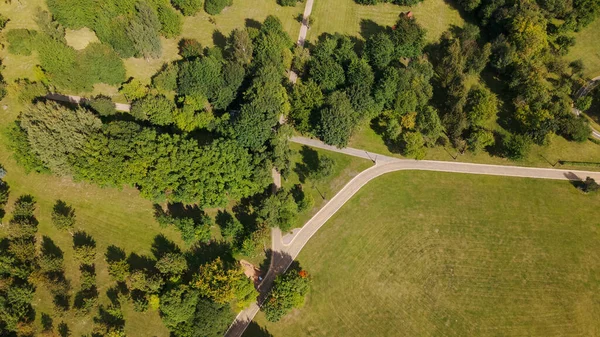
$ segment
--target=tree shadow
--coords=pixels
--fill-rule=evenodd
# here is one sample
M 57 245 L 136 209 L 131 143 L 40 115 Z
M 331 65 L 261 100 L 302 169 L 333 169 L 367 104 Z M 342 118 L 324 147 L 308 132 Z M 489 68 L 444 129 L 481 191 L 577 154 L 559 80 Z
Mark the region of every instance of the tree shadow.
M 110 245 L 107 249 L 106 254 L 105 252 L 105 257 L 108 263 L 116 262 L 124 260 L 127 258 L 125 251 L 121 248 L 114 245 Z
M 79 231 L 73 234 L 73 243 L 74 247 L 88 246 L 92 247 L 96 247 L 96 243 L 92 236 L 83 231 Z
M 218 30 L 214 30 L 212 36 L 213 41 L 214 45 L 222 49 L 224 51 L 227 45 L 227 38 L 223 33 Z
M 70 217 L 74 216 L 74 210 L 72 206 L 68 205 L 65 201 L 59 200 L 58 199 L 53 207 L 53 212 L 66 217 Z
M 117 284 L 107 289 L 106 294 L 107 297 L 113 305 L 119 305 L 119 297 L 121 296 L 125 296 L 129 294 L 129 291 L 126 284 L 123 282 L 117 282 Z
M 244 336 L 251 337 L 273 337 L 273 335 L 269 333 L 267 329 L 266 328 L 259 325 L 253 321 L 247 326 L 247 327 L 244 333 Z
M 254 28 L 260 30 L 262 26 L 262 23 L 256 20 L 248 18 L 246 18 L 245 21 L 245 26 L 248 28 Z
M 58 324 L 58 332 L 61 337 L 67 337 L 71 335 L 71 332 L 68 326 L 65 322 L 62 322 Z
M 44 255 L 60 258 L 63 258 L 63 252 L 54 242 L 51 238 L 47 236 L 43 236 L 42 239 L 42 243 L 41 248 L 43 256 Z
M 152 244 L 151 251 L 155 258 L 158 260 L 168 253 L 181 253 L 181 249 L 172 241 L 162 234 L 158 234 L 160 235 L 155 236 Z
M 386 26 L 382 26 L 375 22 L 375 21 L 368 19 L 361 19 L 360 24 L 360 34 L 365 41 L 369 39 L 371 37 L 379 33 L 388 31 Z
M 173 204 L 168 204 L 167 206 L 168 214 L 175 218 L 192 218 L 196 222 L 201 221 L 205 216 L 205 212 L 196 205 L 185 205 L 182 203 L 175 203 Z
M 311 173 L 316 171 L 319 166 L 319 153 L 315 150 L 305 145 L 304 144 L 299 152 L 302 157 L 302 162 L 295 165 L 294 171 L 298 176 L 301 183 L 304 183 Z
M 141 270 L 149 272 L 153 271 L 156 261 L 150 257 L 139 255 L 135 253 L 131 253 L 127 258 L 127 262 L 129 265 L 131 271 L 137 270 Z
M 53 328 L 53 321 L 52 317 L 48 314 L 44 313 L 41 313 L 41 317 L 40 319 L 43 331 L 51 331 Z

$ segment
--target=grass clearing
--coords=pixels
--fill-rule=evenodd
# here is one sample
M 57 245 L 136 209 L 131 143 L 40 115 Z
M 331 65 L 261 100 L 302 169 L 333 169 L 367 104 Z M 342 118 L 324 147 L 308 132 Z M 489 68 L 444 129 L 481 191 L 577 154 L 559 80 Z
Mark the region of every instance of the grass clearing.
M 499 336 L 592 336 L 600 334 L 600 259 L 597 253 L 600 248 L 599 194 L 586 196 L 565 181 L 555 181 L 429 172 L 406 171 L 387 174 L 371 182 L 357 193 L 307 244 L 298 259 L 314 280 L 306 305 L 276 324 L 266 324 L 263 313 L 257 316 L 257 322 L 266 327 L 273 336 Z
M 585 67 L 584 72 L 585 76 L 592 78 L 600 75 L 600 46 L 598 43 L 598 36 L 600 33 L 600 20 L 595 20 L 592 24 L 575 34 L 576 40 L 576 45 L 572 47 L 570 52 L 567 56 L 567 59 L 571 61 L 578 59 L 582 59 Z
M 382 26 L 393 26 L 397 20 L 399 13 L 412 11 L 416 20 L 427 30 L 427 40 L 431 42 L 438 40 L 442 33 L 453 25 L 462 26 L 464 22 L 460 15 L 459 11 L 443 0 L 426 0 L 414 6 L 399 6 L 388 3 L 383 3 L 369 6 L 357 4 L 354 0 L 323 0 L 315 2 L 311 16 L 316 20 L 309 29 L 307 39 L 314 41 L 323 33 L 338 33 L 356 36 L 372 34 L 377 29 L 377 25 Z
M 82 50 L 86 48 L 90 43 L 99 42 L 99 41 L 96 35 L 93 31 L 86 27 L 76 30 L 66 29 L 65 33 L 65 37 L 67 44 L 76 50 Z

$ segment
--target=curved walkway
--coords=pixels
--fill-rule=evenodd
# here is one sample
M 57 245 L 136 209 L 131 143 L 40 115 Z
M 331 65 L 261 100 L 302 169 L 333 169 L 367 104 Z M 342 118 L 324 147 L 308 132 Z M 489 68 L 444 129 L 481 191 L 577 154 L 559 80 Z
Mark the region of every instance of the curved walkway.
M 318 140 L 301 137 L 292 137 L 292 142 L 358 157 L 374 161 L 375 165 L 357 175 L 349 182 L 320 210 L 301 228 L 295 229 L 291 233 L 284 236 L 277 228 L 272 231 L 272 257 L 269 270 L 259 288 L 260 295 L 258 302 L 240 313 L 226 334 L 229 337 L 241 337 L 245 329 L 259 310 L 259 304 L 263 302 L 276 275 L 284 272 L 290 265 L 313 235 L 357 192 L 370 181 L 386 173 L 404 170 L 417 170 L 516 177 L 577 181 L 590 177 L 600 181 L 600 172 L 509 166 L 436 161 L 401 159 L 352 148 L 339 149 L 325 144 Z
M 585 96 L 592 90 L 597 87 L 600 83 L 600 75 L 588 81 L 585 85 L 580 88 L 575 95 L 575 100 L 579 99 L 580 97 Z M 600 132 L 590 125 L 592 132 L 593 137 L 600 140 Z M 579 117 L 583 112 L 576 108 L 572 108 L 572 112 Z

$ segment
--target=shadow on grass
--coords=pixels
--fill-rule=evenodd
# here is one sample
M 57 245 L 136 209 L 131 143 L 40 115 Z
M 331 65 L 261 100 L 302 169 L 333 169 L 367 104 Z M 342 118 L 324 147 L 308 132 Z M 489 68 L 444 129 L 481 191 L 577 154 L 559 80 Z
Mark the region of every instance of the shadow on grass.
M 168 253 L 180 253 L 181 249 L 173 242 L 163 235 L 159 234 L 159 235 L 155 236 L 152 245 L 151 251 L 155 258 L 158 260 Z
M 248 325 L 243 335 L 243 337 L 273 337 L 273 335 L 269 333 L 267 329 L 264 327 L 259 326 L 258 324 L 253 321 Z

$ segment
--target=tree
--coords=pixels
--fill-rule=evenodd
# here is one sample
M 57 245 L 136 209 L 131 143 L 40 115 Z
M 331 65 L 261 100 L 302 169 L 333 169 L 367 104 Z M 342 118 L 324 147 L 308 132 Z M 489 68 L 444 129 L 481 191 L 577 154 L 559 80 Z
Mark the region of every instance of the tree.
M 161 44 L 158 33 L 161 27 L 161 25 L 156 14 L 150 6 L 144 2 L 138 2 L 136 5 L 137 14 L 136 19 L 131 21 L 125 32 L 132 42 L 136 57 L 152 58 L 156 58 L 160 57 L 162 50 Z
M 502 146 L 504 150 L 504 155 L 509 158 L 515 160 L 519 160 L 525 158 L 529 151 L 531 144 L 531 139 L 523 135 L 517 135 L 507 135 L 502 138 Z
M 417 114 L 417 128 L 423 136 L 425 143 L 429 147 L 433 147 L 437 142 L 444 134 L 444 129 L 436 109 L 430 106 L 426 106 L 422 111 Z
M 175 102 L 162 95 L 153 96 L 149 95 L 145 97 L 134 101 L 131 107 L 131 114 L 135 117 L 142 120 L 147 120 L 156 125 L 168 125 L 174 123 L 173 113 L 176 108 Z
M 230 52 L 231 56 L 234 61 L 239 63 L 243 65 L 247 65 L 251 63 L 253 51 L 254 49 L 252 41 L 246 29 L 236 29 L 232 31 L 231 36 L 229 40 L 229 44 L 228 48 Z
M 158 260 L 155 266 L 159 271 L 161 273 L 168 277 L 171 282 L 177 282 L 180 278 L 188 269 L 187 261 L 183 255 L 179 253 L 169 252 L 171 253 L 167 253 Z
M 569 115 L 565 118 L 564 118 L 560 126 L 560 132 L 568 139 L 578 142 L 585 142 L 591 135 L 592 131 L 587 120 L 583 117 L 577 117 Z
M 588 95 L 589 96 L 584 96 L 577 99 L 575 103 L 575 107 L 579 110 L 584 112 L 590 109 L 591 106 L 593 101 L 592 97 Z
M 61 200 L 57 200 L 53 208 L 52 217 L 52 221 L 55 226 L 59 229 L 72 229 L 75 223 L 75 213 L 73 208 L 65 203 L 65 202 Z
M 294 85 L 290 96 L 291 106 L 290 120 L 296 129 L 301 132 L 308 132 L 312 129 L 311 125 L 312 125 L 311 117 L 316 110 L 323 104 L 323 94 L 317 83 L 311 80 L 306 82 L 300 81 L 295 85 Z
M 297 4 L 298 0 L 277 0 L 277 3 L 282 6 L 295 6 Z
M 116 114 L 117 112 L 115 105 L 111 98 L 103 95 L 99 95 L 87 101 L 87 104 L 90 108 L 101 116 L 110 116 Z
M 221 233 L 225 240 L 229 242 L 234 242 L 239 239 L 244 230 L 244 227 L 240 221 L 230 213 L 226 211 L 219 211 L 216 217 L 216 221 L 219 225 L 221 229 Z
M 498 109 L 497 105 L 498 105 L 496 97 L 487 88 L 480 86 L 475 86 L 470 89 L 467 100 L 467 118 L 472 127 L 484 127 L 491 118 L 496 115 Z
M 418 159 L 423 159 L 425 155 L 425 151 L 424 144 L 425 142 L 421 133 L 417 132 L 405 132 L 403 135 L 403 140 L 404 146 L 403 155 L 413 158 Z
M 72 110 L 55 102 L 50 101 L 38 103 L 29 107 L 21 116 L 20 125 L 27 134 L 27 138 L 32 150 L 50 170 L 57 174 L 62 175 L 70 174 L 71 170 L 69 162 L 71 156 L 77 154 L 83 147 L 89 137 L 100 130 L 101 124 L 100 120 L 86 109 L 80 108 Z
M 124 95 L 126 99 L 130 102 L 143 97 L 147 95 L 148 89 L 145 85 L 143 85 L 139 79 L 131 78 L 126 82 L 122 84 L 121 88 L 119 90 L 120 93 Z
M 586 193 L 594 193 L 600 190 L 600 185 L 597 183 L 596 183 L 594 179 L 590 177 L 587 177 L 583 183 L 581 189 Z
M 421 55 L 423 47 L 425 46 L 425 35 L 426 31 L 418 24 L 414 18 L 411 18 L 402 13 L 396 23 L 390 35 L 390 38 L 395 47 L 395 57 L 413 58 Z
M 357 117 L 346 94 L 338 91 L 333 93 L 328 97 L 326 105 L 321 109 L 318 133 L 321 139 L 327 144 L 336 146 L 342 148 L 346 146 L 357 122 Z
M 471 151 L 476 154 L 480 152 L 485 148 L 494 144 L 495 141 L 493 133 L 491 131 L 479 128 L 473 131 L 472 131 L 467 141 L 468 146 Z
M 256 211 L 260 221 L 264 222 L 271 227 L 279 227 L 284 232 L 289 231 L 296 222 L 298 215 L 298 207 L 291 192 L 281 188 L 278 192 L 268 197 L 263 200 Z
M 200 267 L 200 271 L 195 282 L 195 286 L 199 291 L 203 295 L 213 299 L 216 303 L 223 304 L 231 302 L 236 298 L 236 294 L 244 294 L 244 299 L 248 296 L 245 291 L 239 291 L 247 289 L 244 284 L 251 282 L 244 274 L 240 267 L 234 268 L 227 268 L 219 256 L 215 260 Z M 259 293 L 254 290 L 254 294 L 256 297 Z
M 198 13 L 202 7 L 203 3 L 202 0 L 171 0 L 173 6 L 180 10 L 183 14 L 184 15 L 188 16 L 192 16 Z
M 233 1 L 231 0 L 205 0 L 205 5 L 204 7 L 206 12 L 211 15 L 215 15 L 220 13 L 225 7 L 230 6 L 231 6 Z
M 152 84 L 155 88 L 165 92 L 175 91 L 177 88 L 177 83 L 178 67 L 176 63 L 169 63 L 164 65 L 162 69 L 154 76 L 152 78 Z
M 289 270 L 285 273 L 276 277 L 272 289 L 268 295 L 261 309 L 263 310 L 267 319 L 272 322 L 277 322 L 294 308 L 300 308 L 304 303 L 304 299 L 310 288 L 310 282 L 306 271 L 295 268 Z
M 159 4 L 157 10 L 157 15 L 161 26 L 160 33 L 167 38 L 173 38 L 181 34 L 183 22 L 180 14 L 177 13 L 172 7 L 167 4 Z
M 323 155 L 318 156 L 318 162 L 317 166 L 314 171 L 309 172 L 309 179 L 310 179 L 316 182 L 320 182 L 329 177 L 334 173 L 335 164 L 335 160 L 329 156 Z
M 310 62 L 309 70 L 309 74 L 312 79 L 321 86 L 322 89 L 330 91 L 335 89 L 343 83 L 345 79 L 344 71 L 343 67 L 332 58 L 328 57 L 322 59 L 314 57 Z
M 393 59 L 395 50 L 394 44 L 387 33 L 383 32 L 379 32 L 368 39 L 366 45 L 366 54 L 372 66 L 378 69 L 382 70 L 386 68 L 390 63 Z

